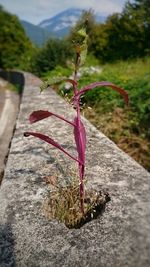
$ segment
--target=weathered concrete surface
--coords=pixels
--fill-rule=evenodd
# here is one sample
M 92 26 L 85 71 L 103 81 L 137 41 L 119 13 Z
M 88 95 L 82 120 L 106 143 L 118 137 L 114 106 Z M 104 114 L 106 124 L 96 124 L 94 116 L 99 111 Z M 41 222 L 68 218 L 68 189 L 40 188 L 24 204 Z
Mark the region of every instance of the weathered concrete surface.
M 105 211 L 101 217 L 85 225 L 80 229 L 67 229 L 65 225 L 61 224 L 54 220 L 50 221 L 43 215 L 42 204 L 47 192 L 47 186 L 42 177 L 58 172 L 61 180 L 67 178 L 66 171 L 73 163 L 60 152 L 37 139 L 23 137 L 23 132 L 28 129 L 36 129 L 40 132 L 44 132 L 52 136 L 61 143 L 73 153 L 76 153 L 72 144 L 72 131 L 71 126 L 67 125 L 63 122 L 49 118 L 32 126 L 28 124 L 27 118 L 31 111 L 38 109 L 48 109 L 59 114 L 72 118 L 75 112 L 58 96 L 51 89 L 40 95 L 38 88 L 40 81 L 31 76 L 26 74 L 26 82 L 16 131 L 12 143 L 5 174 L 0 191 L 0 266 L 29 266 L 27 267 L 44 266 L 99 267 L 150 267 L 150 177 L 149 173 L 123 152 L 112 142 L 94 128 L 90 123 L 85 120 L 87 131 L 88 142 L 87 147 L 87 167 L 86 172 L 89 185 L 97 189 L 108 188 L 112 200 L 107 205 Z
M 0 184 L 2 179 L 5 166 L 5 161 L 8 153 L 9 147 L 13 133 L 14 127 L 15 127 L 16 119 L 18 112 L 19 105 L 20 99 L 19 95 L 11 89 L 10 91 L 10 84 L 2 79 L 0 77 Z

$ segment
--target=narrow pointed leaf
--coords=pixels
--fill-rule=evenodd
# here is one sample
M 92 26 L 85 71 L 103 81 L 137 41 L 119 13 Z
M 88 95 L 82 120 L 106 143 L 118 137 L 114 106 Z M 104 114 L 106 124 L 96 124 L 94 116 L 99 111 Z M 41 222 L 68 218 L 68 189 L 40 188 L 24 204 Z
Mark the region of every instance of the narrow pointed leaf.
M 69 79 L 65 77 L 59 77 L 55 78 L 52 78 L 46 81 L 40 86 L 41 92 L 46 89 L 50 86 L 53 86 L 58 84 L 58 85 L 62 83 L 63 82 L 68 82 L 72 84 L 73 86 L 77 85 L 77 82 L 71 79 Z
M 83 66 L 84 62 L 85 64 L 87 53 L 87 45 L 85 44 L 86 45 L 82 45 L 82 47 L 80 55 L 80 66 Z
M 77 32 L 77 37 L 75 42 L 75 46 L 76 52 L 80 55 L 80 59 L 79 64 L 81 66 L 85 63 L 87 52 L 88 45 L 87 44 L 88 36 L 86 32 L 86 28 L 82 27 L 84 28 L 82 28 L 78 31 Z
M 64 82 L 68 82 L 72 84 L 73 86 L 77 86 L 77 81 L 76 81 L 72 79 L 65 79 Z
M 84 87 L 74 96 L 74 100 L 78 100 L 79 99 L 81 95 L 90 90 L 95 88 L 96 87 L 110 87 L 114 90 L 120 93 L 123 97 L 126 104 L 128 104 L 129 99 L 128 98 L 128 93 L 123 89 L 117 86 L 112 83 L 105 81 L 101 81 L 103 82 L 96 82 L 88 85 Z
M 74 126 L 74 123 L 69 121 L 63 117 L 51 112 L 42 110 L 38 110 L 33 112 L 32 112 L 29 117 L 29 120 L 31 124 L 44 119 L 50 117 L 50 116 L 54 116 L 68 123 L 73 126 Z
M 85 128 L 82 122 L 83 121 L 78 120 L 78 119 L 76 116 L 74 122 L 76 126 L 74 128 L 74 134 L 77 150 L 78 154 L 78 158 L 82 164 L 83 166 L 85 163 L 85 157 L 86 141 L 86 133 Z
M 86 28 L 84 27 L 83 27 L 79 30 L 78 30 L 77 34 L 83 37 L 84 39 L 88 37 L 86 36 L 88 36 L 86 32 Z
M 29 120 L 31 124 L 44 119 L 53 115 L 51 112 L 42 110 L 37 110 L 39 111 L 35 111 L 30 114 L 29 119 Z
M 81 163 L 80 160 L 77 159 L 71 155 L 65 150 L 64 149 L 64 148 L 51 138 L 47 136 L 40 133 L 30 132 L 25 132 L 24 135 L 26 137 L 33 136 L 38 138 L 48 143 L 62 151 L 72 159 L 79 163 Z
M 86 140 L 86 133 L 85 128 L 82 122 L 79 118 L 76 117 L 74 121 L 74 123 L 77 125 L 74 128 L 74 134 L 77 150 L 78 154 L 78 158 L 82 163 L 83 164 L 79 163 L 79 168 L 80 184 L 79 188 L 80 192 L 80 197 L 81 209 L 84 214 L 84 201 L 83 203 L 84 195 L 84 184 L 83 180 L 84 178 L 85 162 L 85 158 Z
M 81 49 L 80 56 L 80 65 L 82 66 L 85 62 L 87 54 L 87 50 L 88 46 L 87 44 L 88 36 L 86 32 L 86 30 L 87 29 L 83 28 L 79 30 L 78 33 L 78 34 L 84 38 L 81 45 L 80 46 L 80 51 Z

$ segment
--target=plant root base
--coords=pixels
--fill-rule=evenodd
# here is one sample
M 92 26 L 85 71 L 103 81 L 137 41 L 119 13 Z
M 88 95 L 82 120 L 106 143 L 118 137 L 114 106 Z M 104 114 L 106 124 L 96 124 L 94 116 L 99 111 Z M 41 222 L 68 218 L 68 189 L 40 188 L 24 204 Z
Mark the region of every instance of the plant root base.
M 109 192 L 99 191 L 99 192 L 94 190 L 88 191 L 85 193 L 84 204 L 84 215 L 81 211 L 80 204 L 80 199 L 78 187 L 73 186 L 69 186 L 67 187 L 59 187 L 54 191 L 51 192 L 49 197 L 45 200 L 43 208 L 44 212 L 45 215 L 50 219 L 56 219 L 60 222 L 64 223 L 69 229 L 73 228 L 77 229 L 82 227 L 85 224 L 95 219 L 104 212 L 106 203 L 110 201 L 110 197 L 108 193 Z

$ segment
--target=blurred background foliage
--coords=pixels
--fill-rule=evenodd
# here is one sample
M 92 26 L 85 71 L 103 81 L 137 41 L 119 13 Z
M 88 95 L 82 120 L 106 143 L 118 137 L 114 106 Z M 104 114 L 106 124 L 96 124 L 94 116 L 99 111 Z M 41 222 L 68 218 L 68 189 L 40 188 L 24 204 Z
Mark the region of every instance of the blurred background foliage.
M 150 136 L 150 41 L 150 0 L 135 0 L 131 2 L 127 1 L 122 12 L 114 14 L 108 17 L 104 23 L 96 23 L 95 16 L 92 10 L 83 12 L 82 16 L 66 38 L 60 39 L 51 38 L 42 48 L 35 47 L 27 37 L 17 17 L 9 13 L 0 6 L 0 23 L 1 27 L 0 36 L 0 68 L 7 69 L 16 68 L 29 71 L 43 78 L 58 76 L 68 76 L 72 74 L 73 68 L 74 53 L 72 40 L 75 40 L 76 32 L 80 28 L 88 17 L 88 26 L 87 31 L 89 36 L 88 43 L 88 56 L 86 62 L 87 69 L 91 66 L 99 68 L 99 72 L 92 72 L 85 71 L 81 76 L 79 82 L 79 87 L 95 81 L 107 80 L 127 90 L 130 98 L 130 106 L 125 108 L 122 99 L 114 92 L 109 89 L 95 89 L 85 94 L 84 98 L 82 98 L 83 113 L 98 129 L 102 131 L 120 147 L 135 159 L 147 169 L 150 170 L 150 144 L 149 140 Z
M 32 53 L 33 53 L 34 47 L 27 37 L 26 36 L 24 30 L 21 25 L 17 16 L 11 14 L 4 10 L 2 6 L 0 6 L 0 68 L 7 69 L 17 68 L 24 69 L 28 69 L 30 65 Z

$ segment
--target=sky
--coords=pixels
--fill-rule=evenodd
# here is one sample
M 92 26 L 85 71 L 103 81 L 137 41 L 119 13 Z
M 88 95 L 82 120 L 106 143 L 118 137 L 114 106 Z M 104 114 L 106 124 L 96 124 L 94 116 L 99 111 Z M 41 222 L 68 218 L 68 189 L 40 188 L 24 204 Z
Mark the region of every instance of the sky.
M 76 8 L 87 9 L 92 8 L 95 13 L 99 13 L 101 15 L 109 15 L 115 12 L 121 12 L 126 0 L 0 0 L 0 5 L 1 5 L 8 11 L 12 13 L 17 15 L 20 19 L 25 20 L 34 24 L 37 24 L 44 20 L 52 17 L 60 12 L 64 11 L 65 9 L 72 8 Z

